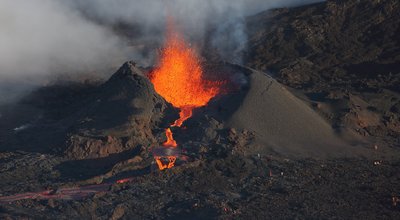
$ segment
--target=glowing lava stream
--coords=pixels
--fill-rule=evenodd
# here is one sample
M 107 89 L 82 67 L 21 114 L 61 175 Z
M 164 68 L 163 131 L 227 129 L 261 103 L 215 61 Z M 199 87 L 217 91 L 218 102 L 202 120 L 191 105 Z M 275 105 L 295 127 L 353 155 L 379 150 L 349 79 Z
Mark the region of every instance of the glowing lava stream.
M 219 93 L 219 83 L 210 81 L 203 79 L 203 71 L 198 57 L 195 51 L 187 45 L 183 39 L 174 29 L 170 23 L 168 29 L 166 42 L 160 58 L 159 67 L 150 74 L 150 79 L 157 93 L 161 95 L 164 99 L 175 107 L 180 109 L 180 117 L 170 126 L 175 127 L 180 127 L 184 121 L 192 116 L 193 109 L 206 105 L 210 99 Z M 176 160 L 175 156 L 167 156 L 168 164 L 164 164 L 161 157 L 155 157 L 160 170 L 173 167 Z M 178 145 L 174 139 L 171 129 L 167 127 L 166 132 L 167 141 L 162 144 L 166 147 L 177 147 Z

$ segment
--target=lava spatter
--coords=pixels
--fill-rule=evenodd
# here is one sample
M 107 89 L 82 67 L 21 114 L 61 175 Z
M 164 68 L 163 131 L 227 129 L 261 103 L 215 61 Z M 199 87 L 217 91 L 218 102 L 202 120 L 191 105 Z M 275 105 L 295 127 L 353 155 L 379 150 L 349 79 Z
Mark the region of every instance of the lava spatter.
M 200 60 L 194 49 L 190 47 L 173 27 L 173 25 L 169 24 L 165 46 L 162 51 L 158 67 L 150 74 L 150 79 L 153 84 L 156 91 L 159 94 L 175 107 L 180 109 L 180 117 L 170 126 L 175 127 L 180 127 L 184 121 L 191 117 L 193 109 L 204 106 L 216 95 L 220 92 L 219 82 L 210 81 L 203 79 L 203 70 L 200 63 Z M 166 147 L 177 147 L 177 144 L 173 137 L 171 129 L 167 127 L 166 132 L 167 141 L 162 144 Z M 156 158 L 156 161 L 160 169 L 170 168 L 174 165 L 175 159 L 168 158 L 168 166 L 159 166 L 163 163 Z

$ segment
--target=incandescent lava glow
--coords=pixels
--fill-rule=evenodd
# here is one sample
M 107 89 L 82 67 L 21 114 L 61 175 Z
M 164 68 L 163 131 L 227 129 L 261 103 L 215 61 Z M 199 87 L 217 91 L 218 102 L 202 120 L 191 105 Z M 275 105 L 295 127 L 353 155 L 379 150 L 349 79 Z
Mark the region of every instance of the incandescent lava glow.
M 221 83 L 207 80 L 203 78 L 203 72 L 198 55 L 195 50 L 188 45 L 183 39 L 178 32 L 176 32 L 170 23 L 168 30 L 166 42 L 161 54 L 160 60 L 158 66 L 150 75 L 150 79 L 154 87 L 156 92 L 175 107 L 180 109 L 180 117 L 170 126 L 175 127 L 180 127 L 184 121 L 191 117 L 193 109 L 206 105 L 214 96 L 218 94 L 220 90 L 219 86 Z M 166 147 L 176 147 L 177 144 L 173 137 L 171 129 L 167 127 L 166 132 L 167 141 L 162 144 Z M 160 166 L 161 162 L 156 159 L 160 169 L 170 168 L 174 165 Z
M 167 39 L 165 47 L 162 52 L 158 68 L 153 71 L 150 78 L 157 93 L 161 95 L 167 102 L 171 103 L 175 108 L 186 109 L 185 113 L 191 113 L 192 108 L 200 107 L 206 105 L 219 91 L 218 83 L 208 81 L 203 79 L 203 71 L 198 57 L 194 49 L 190 48 L 178 33 L 173 32 L 170 30 L 167 36 Z
M 167 127 L 166 132 L 167 141 L 163 143 L 163 146 L 170 147 L 177 147 L 177 143 L 176 142 L 173 138 L 173 134 L 170 128 L 168 128 Z

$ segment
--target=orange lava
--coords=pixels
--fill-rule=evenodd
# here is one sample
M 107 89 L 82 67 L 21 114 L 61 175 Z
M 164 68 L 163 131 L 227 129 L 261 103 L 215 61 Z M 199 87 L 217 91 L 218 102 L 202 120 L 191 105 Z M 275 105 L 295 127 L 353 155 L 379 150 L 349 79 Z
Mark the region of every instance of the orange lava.
M 155 157 L 156 162 L 160 170 L 168 169 L 173 167 L 175 163 L 176 159 L 176 156 L 168 156 L 164 157 L 168 160 L 168 163 L 166 164 L 164 164 L 163 159 L 163 157 L 162 157 L 156 156 L 158 157 Z
M 176 33 L 169 33 L 167 39 L 166 46 L 161 55 L 161 58 L 159 66 L 151 75 L 151 80 L 157 93 L 161 95 L 168 102 L 177 108 L 184 108 L 191 109 L 203 106 L 207 104 L 209 100 L 219 93 L 218 83 L 205 80 L 202 78 L 203 74 L 199 59 L 194 50 L 186 45 L 185 41 Z
M 175 107 L 180 109 L 180 118 L 175 121 L 171 126 L 176 127 L 180 127 L 184 121 L 191 117 L 193 109 L 206 105 L 213 97 L 219 93 L 219 83 L 206 80 L 203 77 L 203 71 L 198 57 L 194 49 L 189 46 L 183 39 L 173 28 L 171 24 L 169 24 L 165 47 L 162 52 L 158 68 L 151 73 L 150 78 L 157 93 L 161 95 L 164 99 Z M 173 137 L 171 129 L 167 127 L 166 131 L 167 141 L 162 144 L 166 147 L 176 147 L 177 144 Z M 162 163 L 161 158 L 155 158 L 160 170 L 173 167 L 175 162 L 176 158 L 167 157 L 168 161 L 168 166 Z
M 170 147 L 176 147 L 177 145 L 176 141 L 173 138 L 173 134 L 170 128 L 168 128 L 167 127 L 166 132 L 167 141 L 163 143 L 163 146 Z
M 182 127 L 181 126 L 185 120 L 186 120 L 192 116 L 193 107 L 184 107 L 180 109 L 179 117 L 180 115 L 179 119 L 178 119 L 170 126 L 176 127 L 174 126 L 178 127 Z

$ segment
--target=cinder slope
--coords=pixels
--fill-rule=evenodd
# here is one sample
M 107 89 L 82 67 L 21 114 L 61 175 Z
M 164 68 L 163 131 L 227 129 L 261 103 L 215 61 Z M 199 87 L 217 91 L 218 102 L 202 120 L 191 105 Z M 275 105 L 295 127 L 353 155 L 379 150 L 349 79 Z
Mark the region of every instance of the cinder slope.
M 351 146 L 336 136 L 331 126 L 319 115 L 315 112 L 305 103 L 292 94 L 280 84 L 270 77 L 260 72 L 252 71 L 249 76 L 249 88 L 238 108 L 227 121 L 226 126 L 229 127 L 248 130 L 254 132 L 256 140 L 259 146 L 254 152 L 263 152 L 272 151 L 289 156 L 312 157 L 321 158 L 341 156 L 350 156 L 364 154 L 360 147 Z
M 85 106 L 77 113 L 75 122 L 70 128 L 71 134 L 67 142 L 67 147 L 66 154 L 72 158 L 76 158 L 80 159 L 105 157 L 111 154 L 118 153 L 127 150 L 133 149 L 139 146 L 149 146 L 157 141 L 153 135 L 152 130 L 160 124 L 165 116 L 164 112 L 172 112 L 172 106 L 155 92 L 152 84 L 137 65 L 132 62 L 127 62 L 106 82 L 100 86 L 95 96 L 89 98 Z
M 328 0 L 312 5 L 293 8 L 276 9 L 263 12 L 248 18 L 246 23 L 249 37 L 248 48 L 245 58 L 245 64 L 250 67 L 262 71 L 273 71 L 275 79 L 286 86 L 303 90 L 310 99 L 317 102 L 323 108 L 316 110 L 325 115 L 329 115 L 330 121 L 334 126 L 346 127 L 361 136 L 369 139 L 380 147 L 377 152 L 382 151 L 383 147 L 388 147 L 388 151 L 399 149 L 400 141 L 400 36 L 400 5 L 398 0 L 339 1 L 335 0 Z M 357 106 L 359 101 L 363 102 L 365 106 Z M 340 110 L 337 102 L 344 107 Z

